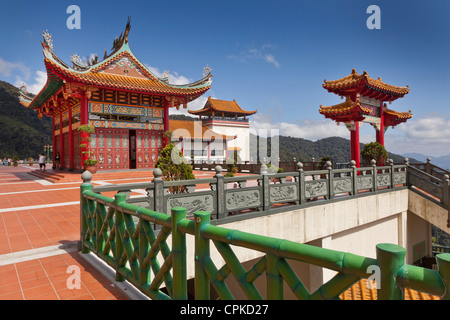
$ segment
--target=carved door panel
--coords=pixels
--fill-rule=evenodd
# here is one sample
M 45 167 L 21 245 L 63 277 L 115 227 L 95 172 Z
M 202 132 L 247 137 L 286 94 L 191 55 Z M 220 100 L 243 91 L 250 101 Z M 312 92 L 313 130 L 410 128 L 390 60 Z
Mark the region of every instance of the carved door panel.
M 97 143 L 96 153 L 98 161 L 98 167 L 101 171 L 102 170 L 106 168 L 106 147 L 105 149 L 106 144 L 105 139 L 106 141 L 106 133 L 104 129 L 97 129 L 96 135 L 97 133 L 97 135 L 96 139 Z

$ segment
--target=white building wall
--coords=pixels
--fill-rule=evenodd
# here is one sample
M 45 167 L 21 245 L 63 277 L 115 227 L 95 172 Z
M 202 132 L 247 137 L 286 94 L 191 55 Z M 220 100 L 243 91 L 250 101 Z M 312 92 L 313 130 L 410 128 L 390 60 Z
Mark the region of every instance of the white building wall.
M 250 153 L 249 146 L 250 142 L 249 131 L 248 123 L 243 123 L 237 122 L 231 126 L 230 124 L 226 125 L 219 125 L 215 124 L 207 125 L 211 130 L 217 133 L 232 136 L 236 135 L 237 137 L 236 139 L 230 140 L 229 139 L 227 148 L 238 147 L 242 149 L 239 154 L 241 161 L 250 161 Z

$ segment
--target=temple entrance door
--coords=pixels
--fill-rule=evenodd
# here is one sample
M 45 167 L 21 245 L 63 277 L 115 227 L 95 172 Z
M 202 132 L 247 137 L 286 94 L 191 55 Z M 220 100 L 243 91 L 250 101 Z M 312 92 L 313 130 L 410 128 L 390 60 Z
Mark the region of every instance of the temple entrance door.
M 129 130 L 129 155 L 130 165 L 130 169 L 136 169 L 136 131 L 134 130 Z

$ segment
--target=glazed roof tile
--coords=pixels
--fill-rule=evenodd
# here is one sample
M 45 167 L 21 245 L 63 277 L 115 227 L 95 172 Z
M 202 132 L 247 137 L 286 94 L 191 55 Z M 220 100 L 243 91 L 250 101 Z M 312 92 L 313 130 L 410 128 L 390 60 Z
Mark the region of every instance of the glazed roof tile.
M 235 100 L 231 101 L 215 99 L 208 97 L 208 100 L 203 108 L 198 110 L 189 110 L 189 113 L 193 114 L 200 115 L 204 113 L 208 113 L 213 111 L 218 112 L 230 113 L 242 115 L 250 115 L 255 114 L 258 110 L 251 111 L 247 111 L 241 108 Z
M 323 88 L 327 89 L 328 91 L 338 93 L 338 94 L 342 91 L 350 89 L 355 89 L 359 88 L 361 90 L 365 87 L 371 88 L 371 89 L 388 93 L 395 96 L 401 97 L 410 92 L 409 86 L 401 87 L 388 84 L 382 81 L 381 78 L 376 79 L 370 78 L 368 73 L 365 71 L 361 75 L 357 73 L 355 69 L 353 69 L 351 74 L 340 79 L 328 81 L 324 80 Z
M 375 285 L 369 288 L 368 284 L 367 279 L 362 279 L 356 283 L 342 294 L 339 296 L 343 300 L 377 300 L 377 291 Z M 422 292 L 417 291 L 410 288 L 405 288 L 405 300 L 439 300 L 441 299 L 437 296 Z

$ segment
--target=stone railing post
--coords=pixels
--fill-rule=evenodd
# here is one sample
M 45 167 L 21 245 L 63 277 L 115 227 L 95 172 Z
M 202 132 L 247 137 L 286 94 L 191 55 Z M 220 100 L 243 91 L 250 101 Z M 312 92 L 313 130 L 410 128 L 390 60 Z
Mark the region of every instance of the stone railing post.
M 297 164 L 297 169 L 299 173 L 298 180 L 299 199 L 299 203 L 302 204 L 306 203 L 305 188 L 305 174 L 303 168 L 303 163 L 299 162 Z
M 351 172 L 352 178 L 352 195 L 357 195 L 358 193 L 358 185 L 357 187 L 358 174 L 356 164 L 357 163 L 353 160 L 351 160 L 350 163 L 350 167 L 352 170 L 352 174 Z
M 334 175 L 332 165 L 333 164 L 329 161 L 327 161 L 325 165 L 326 165 L 326 170 L 328 170 L 328 175 L 327 173 L 328 179 L 328 199 L 334 199 Z
M 153 197 L 154 203 L 154 208 L 152 208 L 154 211 L 164 213 L 164 181 L 162 178 L 162 173 L 161 169 L 157 168 L 155 168 L 153 172 L 154 177 L 153 181 L 154 185 Z
M 267 168 L 268 167 L 264 164 L 261 165 L 260 173 L 262 176 L 262 197 L 263 211 L 266 211 L 270 209 L 269 189 L 270 185 L 270 178 L 268 174 Z
M 395 176 L 394 167 L 394 163 L 393 159 L 388 159 L 388 164 L 390 167 L 390 187 L 392 190 L 395 186 Z
M 377 165 L 376 160 L 372 159 L 370 162 L 372 167 L 372 176 L 373 182 L 372 180 L 373 186 L 373 187 L 372 191 L 375 192 L 378 190 L 377 171 Z
M 217 217 L 218 219 L 226 217 L 227 214 L 225 204 L 225 184 L 224 177 L 222 173 L 223 169 L 219 164 L 215 168 L 216 173 L 214 177 L 216 180 L 216 192 L 215 199 L 217 206 Z
M 425 167 L 425 171 L 426 173 L 431 175 L 432 169 L 431 170 L 432 165 L 431 162 L 431 158 L 427 158 L 426 161 Z
M 376 253 L 378 265 L 380 269 L 380 284 L 377 284 L 378 290 L 377 289 L 378 300 L 399 300 L 403 299 L 403 293 L 400 287 L 396 282 L 396 277 L 399 270 L 405 263 L 406 249 L 395 244 L 383 243 L 376 246 Z
M 407 187 L 411 187 L 410 178 L 409 173 L 410 175 L 408 168 L 409 164 L 409 160 L 410 159 L 406 158 L 404 160 L 404 165 L 406 166 L 405 171 L 406 169 L 406 185 Z
M 448 213 L 447 227 L 450 228 L 450 179 L 448 175 L 446 173 L 444 176 L 444 180 L 442 184 L 443 189 L 442 187 L 443 196 L 442 203 L 447 207 Z

